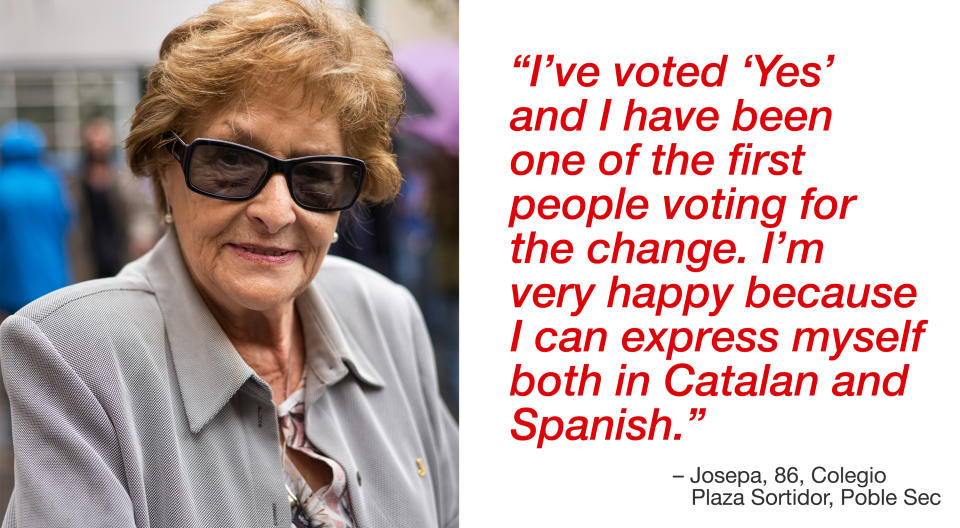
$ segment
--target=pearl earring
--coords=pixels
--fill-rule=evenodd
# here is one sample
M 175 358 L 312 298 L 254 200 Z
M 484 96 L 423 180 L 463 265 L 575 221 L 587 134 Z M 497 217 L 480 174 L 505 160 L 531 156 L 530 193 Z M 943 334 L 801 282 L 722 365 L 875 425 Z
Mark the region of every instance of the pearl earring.
M 168 225 L 173 223 L 172 209 L 168 204 L 166 214 L 165 214 L 163 219 L 164 223 Z
M 331 243 L 336 243 L 339 239 L 339 233 L 335 231 L 333 234 L 332 241 Z

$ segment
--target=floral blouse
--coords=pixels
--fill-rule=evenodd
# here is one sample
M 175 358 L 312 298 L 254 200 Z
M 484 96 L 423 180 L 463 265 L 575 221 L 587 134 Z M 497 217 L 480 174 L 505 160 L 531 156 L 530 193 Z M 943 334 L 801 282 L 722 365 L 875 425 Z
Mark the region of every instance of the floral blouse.
M 333 477 L 329 485 L 317 490 L 312 490 L 290 459 L 285 448 L 283 459 L 287 488 L 293 514 L 292 528 L 353 528 L 352 512 L 346 487 L 346 479 L 344 470 L 340 464 L 318 452 L 306 436 L 304 424 L 304 391 L 305 381 L 301 380 L 300 387 L 277 408 L 279 423 L 286 447 L 296 450 L 329 466 Z

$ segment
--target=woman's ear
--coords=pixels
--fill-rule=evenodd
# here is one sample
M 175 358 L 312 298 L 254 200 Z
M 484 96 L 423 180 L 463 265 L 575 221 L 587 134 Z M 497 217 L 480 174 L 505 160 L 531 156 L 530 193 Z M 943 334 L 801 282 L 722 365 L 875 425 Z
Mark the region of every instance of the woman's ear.
M 155 181 L 157 181 L 165 196 L 168 202 L 173 190 L 173 173 L 177 171 L 177 167 L 176 164 L 170 163 L 166 163 L 157 169 L 157 175 Z
M 158 181 L 165 191 L 167 190 L 168 182 L 168 169 L 170 164 L 164 164 L 156 169 L 155 180 Z
M 153 182 L 154 201 L 158 208 L 159 214 L 163 216 L 170 202 L 170 198 L 172 190 L 172 178 L 170 168 L 173 164 L 165 164 L 155 170 L 152 180 Z

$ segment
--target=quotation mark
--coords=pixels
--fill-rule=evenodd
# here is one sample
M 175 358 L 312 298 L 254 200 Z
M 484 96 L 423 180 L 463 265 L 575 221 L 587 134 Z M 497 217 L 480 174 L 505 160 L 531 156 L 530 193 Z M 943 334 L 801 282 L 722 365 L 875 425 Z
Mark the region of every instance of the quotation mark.
M 691 414 L 690 421 L 701 421 L 704 419 L 706 412 L 706 408 L 691 408 Z
M 529 67 L 530 63 L 530 55 L 522 56 L 524 55 L 518 55 L 515 60 L 514 67 L 516 68 L 525 67 Z

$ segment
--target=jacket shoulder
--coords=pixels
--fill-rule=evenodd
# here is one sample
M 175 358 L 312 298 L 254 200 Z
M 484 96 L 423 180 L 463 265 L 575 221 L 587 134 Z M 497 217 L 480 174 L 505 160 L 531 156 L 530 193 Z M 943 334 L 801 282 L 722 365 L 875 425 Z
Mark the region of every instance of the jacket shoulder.
M 406 288 L 381 274 L 356 262 L 340 257 L 327 255 L 314 282 L 329 300 L 339 307 L 359 303 L 372 303 L 377 306 L 388 306 L 395 310 L 400 306 L 406 306 L 412 296 Z
M 119 276 L 111 278 L 86 281 L 57 290 L 30 303 L 8 319 L 0 329 L 0 353 L 7 358 L 13 355 L 28 353 L 30 348 L 17 345 L 26 341 L 37 340 L 45 341 L 66 361 L 80 371 L 92 364 L 103 365 L 104 361 L 124 361 L 144 350 L 146 344 L 162 337 L 162 317 L 152 289 L 146 281 L 132 276 Z
M 413 296 L 406 288 L 375 271 L 347 259 L 327 256 L 314 283 L 317 290 L 347 333 L 375 364 L 386 362 L 405 365 L 399 369 L 409 372 L 408 380 L 416 379 L 415 329 L 423 326 L 422 317 Z
M 128 314 L 138 305 L 153 302 L 154 295 L 152 287 L 141 277 L 128 274 L 115 277 L 86 281 L 65 287 L 43 296 L 19 310 L 16 315 L 29 319 L 42 328 L 52 317 L 61 322 L 66 318 L 75 316 L 85 321 L 89 321 L 109 316 Z
M 164 334 L 163 319 L 153 291 L 145 283 L 125 277 L 115 277 L 80 283 L 58 290 L 35 301 L 5 320 L 0 327 L 0 369 L 6 382 L 15 377 L 21 389 L 30 391 L 32 386 L 48 384 L 53 379 L 67 390 L 65 383 L 80 393 L 91 392 L 102 405 L 116 409 L 119 404 L 116 398 L 124 384 L 122 380 L 163 379 L 165 375 L 163 352 Z

